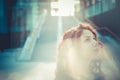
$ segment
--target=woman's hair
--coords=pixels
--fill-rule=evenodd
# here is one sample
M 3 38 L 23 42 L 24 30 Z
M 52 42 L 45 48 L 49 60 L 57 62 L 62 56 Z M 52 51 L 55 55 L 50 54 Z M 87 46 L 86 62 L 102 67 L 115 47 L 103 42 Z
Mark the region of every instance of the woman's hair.
M 88 30 L 93 33 L 94 37 L 95 35 L 95 40 L 99 42 L 98 43 L 102 46 L 104 45 L 98 40 L 97 35 L 95 28 L 93 28 L 90 24 L 82 23 L 80 24 L 76 27 L 74 27 L 66 31 L 63 35 L 59 43 L 58 42 L 57 55 L 57 62 L 56 71 L 55 80 L 74 80 L 72 76 L 70 76 L 70 72 L 69 65 L 67 58 L 69 49 L 71 42 L 71 40 L 75 40 L 81 37 L 83 30 Z
M 82 24 L 84 23 L 82 23 L 77 26 L 70 29 L 65 32 L 64 33 L 61 39 L 59 44 L 58 45 L 59 48 L 65 40 L 70 39 L 76 39 L 80 37 L 82 33 L 83 30 L 87 30 L 91 31 L 94 35 L 96 40 L 98 39 L 97 36 L 96 30 L 89 24 L 87 23 Z

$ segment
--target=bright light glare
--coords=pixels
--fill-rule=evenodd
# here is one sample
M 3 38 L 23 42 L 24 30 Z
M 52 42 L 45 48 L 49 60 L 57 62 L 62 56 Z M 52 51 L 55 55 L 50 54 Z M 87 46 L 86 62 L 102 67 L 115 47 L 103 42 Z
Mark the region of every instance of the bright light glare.
M 24 70 L 26 69 L 22 70 L 20 68 L 20 71 L 14 71 L 10 73 L 12 74 L 9 74 L 7 79 L 5 80 L 54 80 L 55 74 L 56 63 L 52 62 L 53 63 L 41 63 L 43 62 L 39 63 L 40 62 L 36 63 L 27 63 L 26 68 L 28 65 L 28 69 L 32 64 L 33 67 L 32 68 L 28 70 L 29 69 Z M 1 75 L 0 78 L 1 80 Z
M 55 2 L 51 2 L 51 15 L 54 16 L 74 16 L 74 0 L 71 0 L 67 1 L 63 1 Z

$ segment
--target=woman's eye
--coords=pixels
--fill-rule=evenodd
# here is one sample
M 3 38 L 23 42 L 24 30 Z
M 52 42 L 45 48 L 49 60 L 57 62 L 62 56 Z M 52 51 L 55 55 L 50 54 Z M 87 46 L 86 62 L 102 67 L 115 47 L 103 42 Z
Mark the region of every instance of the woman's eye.
M 85 41 L 90 41 L 90 38 L 86 38 Z
M 97 41 L 96 40 L 95 36 L 94 38 L 92 38 L 89 37 L 85 39 L 85 42 L 89 42 L 93 40 Z

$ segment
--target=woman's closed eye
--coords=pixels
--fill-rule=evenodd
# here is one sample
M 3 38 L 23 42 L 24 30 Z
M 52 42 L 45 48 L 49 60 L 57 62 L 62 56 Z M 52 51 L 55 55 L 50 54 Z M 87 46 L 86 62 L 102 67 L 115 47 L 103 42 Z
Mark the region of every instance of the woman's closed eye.
M 90 41 L 91 39 L 90 38 L 86 38 L 85 41 Z
M 84 41 L 87 42 L 94 40 L 96 41 L 96 38 L 95 37 L 87 36 Z
M 90 42 L 91 41 L 91 37 L 85 37 L 84 41 L 86 42 Z

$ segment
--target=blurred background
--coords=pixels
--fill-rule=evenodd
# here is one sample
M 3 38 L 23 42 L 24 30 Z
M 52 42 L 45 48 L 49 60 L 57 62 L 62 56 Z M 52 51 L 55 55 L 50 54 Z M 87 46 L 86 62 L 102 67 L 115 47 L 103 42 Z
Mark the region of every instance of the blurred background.
M 56 60 L 56 53 L 57 43 L 64 32 L 70 28 L 73 27 L 82 22 L 87 22 L 91 24 L 97 29 L 99 36 L 99 38 L 107 47 L 113 54 L 116 61 L 120 69 L 120 58 L 119 60 L 120 52 L 120 8 L 120 0 L 0 0 L 0 80 L 50 80 L 50 76 L 46 76 L 48 73 L 49 75 L 54 72 Z M 43 75 L 46 77 L 45 79 L 42 77 Z

